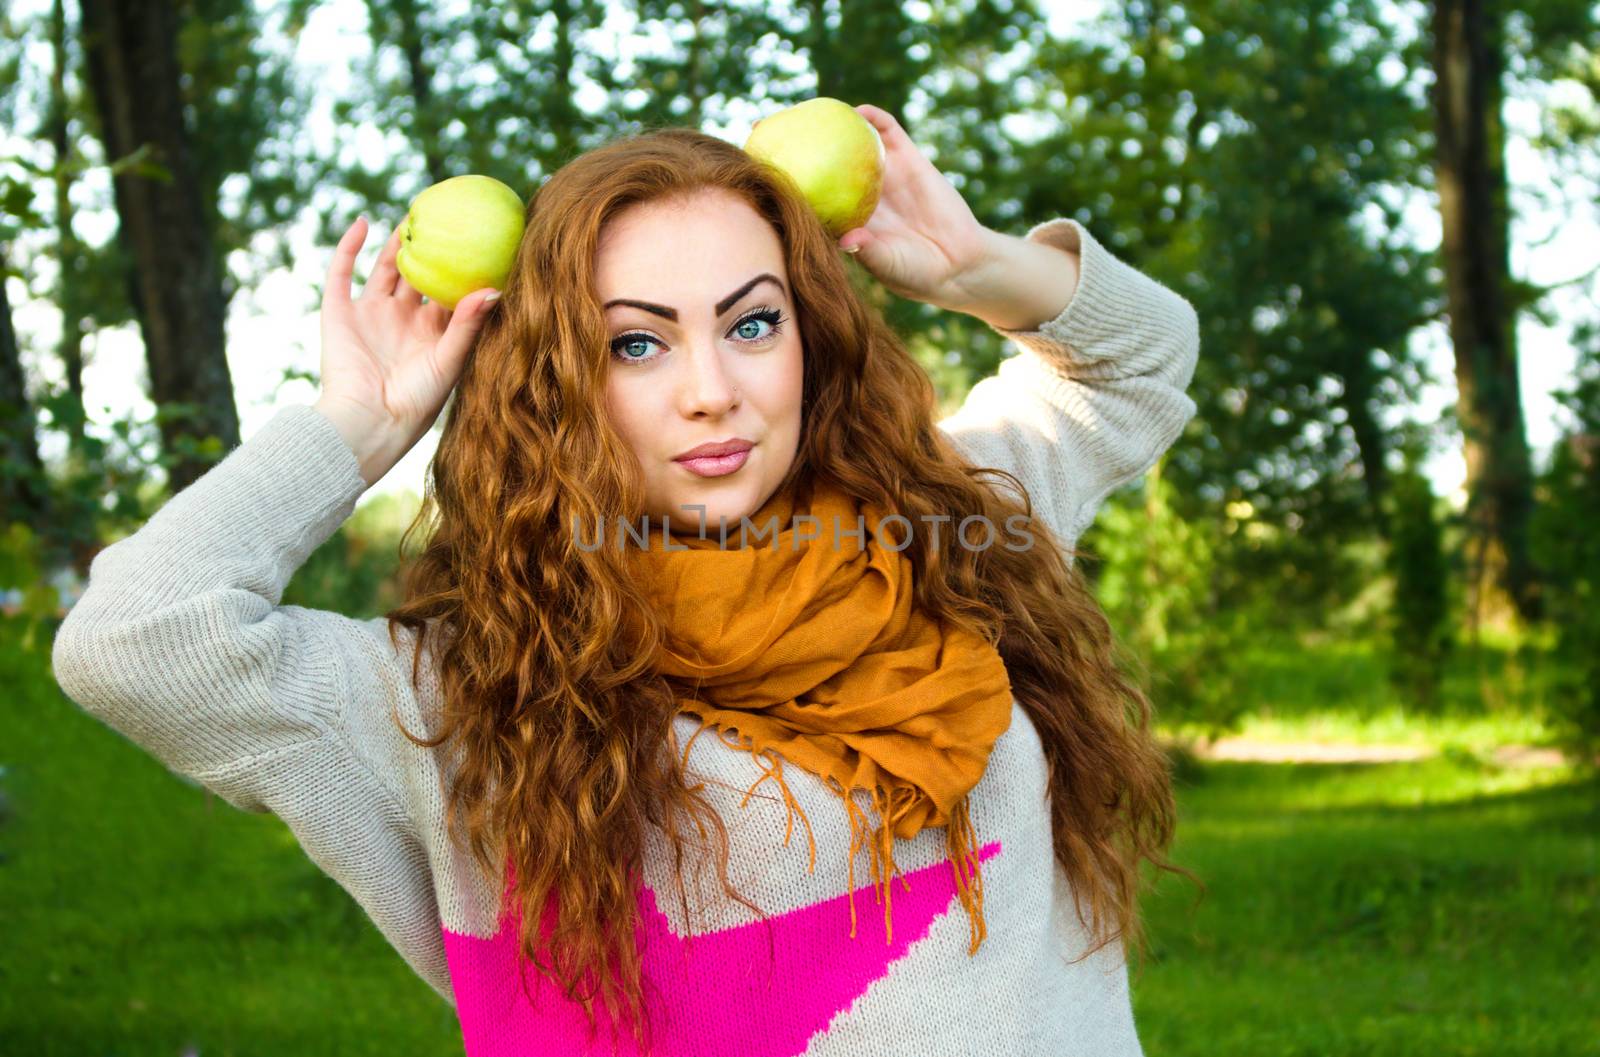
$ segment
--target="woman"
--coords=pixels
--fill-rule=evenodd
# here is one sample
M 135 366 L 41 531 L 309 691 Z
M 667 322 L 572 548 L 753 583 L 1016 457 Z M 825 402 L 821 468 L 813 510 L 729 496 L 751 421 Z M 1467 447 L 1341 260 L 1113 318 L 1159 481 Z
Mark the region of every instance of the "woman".
M 1149 704 L 1113 665 L 1110 630 L 1070 558 L 1103 496 L 1148 468 L 1191 418 L 1197 322 L 1186 300 L 1118 260 L 1074 220 L 1050 220 L 1020 238 L 988 231 L 888 113 L 862 105 L 887 147 L 884 195 L 868 225 L 831 240 L 793 186 L 731 144 L 682 128 L 620 140 L 573 160 L 538 189 L 504 297 L 478 291 L 447 313 L 398 276 L 392 236 L 358 299 L 348 293 L 365 221 L 348 230 L 335 252 L 323 305 L 323 392 L 314 406 L 290 406 L 128 538 L 102 551 L 54 646 L 57 680 L 79 704 L 242 809 L 275 812 L 460 1017 L 467 1053 L 855 1054 L 1138 1054 L 1123 951 L 1140 936 L 1136 900 L 1141 862 L 1162 866 L 1174 822 L 1168 771 L 1148 728 Z M 405 574 L 405 604 L 372 622 L 278 604 L 286 581 L 434 420 L 452 392 L 422 517 L 432 534 Z M 952 416 L 935 424 L 932 384 L 852 285 L 843 250 L 900 295 L 980 317 L 1019 346 Z

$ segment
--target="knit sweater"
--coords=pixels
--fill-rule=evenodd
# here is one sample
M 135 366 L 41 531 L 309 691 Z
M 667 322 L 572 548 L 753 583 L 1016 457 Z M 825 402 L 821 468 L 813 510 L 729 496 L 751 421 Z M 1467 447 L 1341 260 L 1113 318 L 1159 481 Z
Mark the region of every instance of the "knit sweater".
M 582 1012 L 530 967 L 526 997 L 515 976 L 516 932 L 497 913 L 504 877 L 487 878 L 446 835 L 441 756 L 409 741 L 393 725 L 392 711 L 415 733 L 434 733 L 442 697 L 425 652 L 420 690 L 411 685 L 411 634 L 392 646 L 385 623 L 279 603 L 292 573 L 352 512 L 365 487 L 355 456 L 328 419 L 309 406 L 288 405 L 139 529 L 95 556 L 85 591 L 61 624 L 53 646 L 54 675 L 67 695 L 101 721 L 238 808 L 280 816 L 310 858 L 348 891 L 401 956 L 458 1013 L 467 1057 L 613 1052 L 604 1033 L 591 1050 Z M 712 736 L 694 739 L 686 767 L 728 824 L 730 881 L 770 915 L 764 920 L 723 893 L 714 869 L 684 871 L 691 912 L 684 920 L 665 834 L 647 831 L 640 897 L 646 990 L 659 1054 L 840 1057 L 1139 1055 L 1123 945 L 1115 942 L 1080 960 L 1089 942 L 1064 871 L 1054 862 L 1044 756 L 1036 730 L 1018 702 L 969 801 L 982 866 L 987 937 L 975 955 L 939 827 L 897 843 L 891 939 L 863 865 L 846 880 L 850 831 L 836 795 L 814 776 L 786 767 L 785 781 L 814 830 L 815 868 L 804 833 L 785 843 L 792 814 L 770 783 L 744 798 L 763 770 L 751 755 Z M 1030 331 L 1001 331 L 1016 347 L 941 425 L 970 462 L 1015 473 L 1052 531 L 1070 547 L 1108 493 L 1142 473 L 1173 443 L 1196 410 L 1187 393 L 1199 346 L 1196 314 L 1186 299 L 1117 258 L 1074 219 L 1038 223 L 1025 237 L 1080 252 L 1078 287 L 1061 315 Z M 682 713 L 674 721 L 683 746 L 698 724 Z M 861 912 L 851 937 L 851 896 Z

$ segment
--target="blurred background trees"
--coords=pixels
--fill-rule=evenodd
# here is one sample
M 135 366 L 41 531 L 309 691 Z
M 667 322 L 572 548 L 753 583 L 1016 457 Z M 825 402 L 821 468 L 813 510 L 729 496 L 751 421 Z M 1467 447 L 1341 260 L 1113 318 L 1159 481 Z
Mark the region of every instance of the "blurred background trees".
M 359 210 L 392 224 L 423 186 L 461 172 L 487 172 L 527 194 L 566 159 L 611 137 L 656 124 L 690 124 L 740 140 L 755 117 L 818 93 L 894 111 L 988 225 L 1015 233 L 1048 216 L 1077 216 L 1126 259 L 1184 293 L 1200 310 L 1204 351 L 1192 391 L 1201 413 L 1149 481 L 1118 496 L 1085 541 L 1094 575 L 1173 717 L 1226 728 L 1236 714 L 1244 643 L 1262 634 L 1338 633 L 1380 644 L 1402 699 L 1435 708 L 1451 641 L 1527 659 L 1540 634 L 1574 636 L 1594 555 L 1570 538 L 1591 494 L 1592 384 L 1575 377 L 1561 443 L 1534 452 L 1525 419 L 1517 322 L 1528 315 L 1592 345 L 1595 260 L 1576 261 L 1566 282 L 1540 286 L 1512 273 L 1519 202 L 1507 178 L 1507 100 L 1535 103 L 1539 126 L 1519 146 L 1583 199 L 1536 205 L 1593 219 L 1597 26 L 1593 5 L 1566 0 L 1519 3 L 1140 1 L 1071 10 L 1008 0 L 888 3 L 515 0 L 485 6 L 376 0 L 35 0 L 8 8 L 0 54 L 0 267 L 0 401 L 5 402 L 4 503 L 39 554 L 29 568 L 85 570 L 91 554 L 239 442 L 237 331 L 248 317 L 314 312 L 323 255 Z M 980 322 L 895 298 L 857 275 L 933 374 L 948 407 L 1007 353 L 1002 339 Z M 107 357 L 138 357 L 139 399 L 89 409 L 83 379 Z M 299 344 L 271 365 L 290 394 L 308 395 L 316 352 Z M 1456 494 L 1439 494 L 1452 466 L 1464 467 Z M 1430 387 L 1452 406 L 1424 408 Z

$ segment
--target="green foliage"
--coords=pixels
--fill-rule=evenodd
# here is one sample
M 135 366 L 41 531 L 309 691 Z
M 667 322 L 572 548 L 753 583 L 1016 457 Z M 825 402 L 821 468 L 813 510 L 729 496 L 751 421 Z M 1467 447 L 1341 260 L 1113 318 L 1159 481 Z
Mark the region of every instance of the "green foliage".
M 224 265 L 223 292 L 227 300 L 238 290 L 252 288 L 270 268 L 292 266 L 287 227 L 302 215 L 316 182 L 312 144 L 305 132 L 311 111 L 309 89 L 294 65 L 293 52 L 262 31 L 265 11 L 255 0 L 180 0 L 178 50 L 190 145 L 218 261 Z
M 1443 529 L 1431 485 L 1414 459 L 1408 459 L 1402 470 L 1390 480 L 1388 567 L 1395 585 L 1389 623 L 1394 647 L 1393 682 L 1406 701 L 1426 711 L 1436 711 L 1445 658 L 1452 644 L 1449 605 L 1448 565 L 1443 540 Z
M 156 449 L 155 425 L 131 412 L 105 424 L 110 439 L 89 435 L 56 466 L 38 467 L 14 458 L 0 462 L 0 473 L 27 483 L 33 492 L 44 496 L 45 515 L 39 519 L 22 510 L 0 511 L 7 523 L 32 523 L 27 545 L 34 567 L 43 572 L 71 563 L 83 570 L 104 541 L 128 534 L 149 518 L 164 498 L 162 488 L 152 483 L 152 470 L 162 458 L 145 454 Z M 33 401 L 40 416 L 39 431 L 42 437 L 54 433 L 68 435 L 85 422 L 81 404 L 62 384 L 46 383 Z M 0 579 L 0 588 L 17 582 Z
M 1220 608 L 1217 592 L 1217 555 L 1221 545 L 1215 522 L 1186 520 L 1173 508 L 1173 483 L 1160 473 L 1159 466 L 1145 477 L 1142 497 L 1125 493 L 1103 506 L 1092 529 L 1085 533 L 1080 546 L 1092 554 L 1097 596 L 1113 627 L 1145 669 L 1146 686 L 1159 715 L 1170 721 L 1200 724 L 1220 732 L 1238 722 L 1248 699 L 1239 680 L 1238 650 L 1247 632 L 1241 611 Z
M 56 588 L 47 578 L 39 559 L 41 548 L 33 531 L 23 522 L 13 521 L 0 526 L 0 593 L 4 593 L 9 585 L 19 585 L 20 598 L 8 605 L 12 618 L 24 629 L 19 637 L 19 649 L 38 650 L 45 646 L 45 630 L 57 616 L 60 602 Z
M 1064 115 L 1050 133 L 1022 155 L 1021 172 L 1050 175 L 1032 182 L 1022 215 L 1043 217 L 1067 209 L 1101 233 L 1112 249 L 1191 298 L 1201 319 L 1202 351 L 1191 392 L 1200 408 L 1194 424 L 1172 453 L 1168 467 L 1187 517 L 1206 517 L 1232 501 L 1251 504 L 1253 521 L 1315 540 L 1326 555 L 1372 529 L 1387 445 L 1383 413 L 1412 403 L 1422 381 L 1408 338 L 1436 312 L 1438 292 L 1427 255 L 1401 229 L 1393 189 L 1425 180 L 1427 109 L 1406 80 L 1374 73 L 1387 64 L 1400 67 L 1397 19 L 1377 3 L 1263 4 L 1234 0 L 1142 0 L 1109 6 L 1100 31 L 1049 42 L 1037 72 Z M 1306 549 L 1253 548 L 1251 576 L 1283 583 L 1299 576 Z M 1334 592 L 1350 582 L 1329 574 L 1319 581 Z
M 1600 379 L 1600 328 L 1592 326 L 1578 334 L 1584 351 L 1575 385 L 1561 397 L 1573 417 L 1573 427 L 1557 443 L 1550 465 L 1539 480 L 1539 503 L 1531 527 L 1535 560 L 1544 568 L 1546 617 L 1556 636 L 1556 654 L 1565 667 L 1553 703 L 1568 741 L 1592 760 L 1600 753 L 1600 530 Z

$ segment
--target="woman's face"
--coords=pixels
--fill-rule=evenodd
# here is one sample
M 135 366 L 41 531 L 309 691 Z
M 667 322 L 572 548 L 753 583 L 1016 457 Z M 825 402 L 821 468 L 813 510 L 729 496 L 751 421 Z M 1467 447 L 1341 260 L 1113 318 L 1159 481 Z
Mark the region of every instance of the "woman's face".
M 601 233 L 596 262 L 597 291 L 606 312 L 609 362 L 606 399 L 612 422 L 636 455 L 642 470 L 646 513 L 656 525 L 666 516 L 687 531 L 699 526 L 703 506 L 706 527 L 715 534 L 721 517 L 732 527 L 761 506 L 787 474 L 798 446 L 801 415 L 803 348 L 796 324 L 781 242 L 772 227 L 744 201 L 721 191 L 703 193 L 688 201 L 636 205 L 617 215 Z M 722 441 L 747 450 L 742 454 L 685 461 L 685 452 Z

